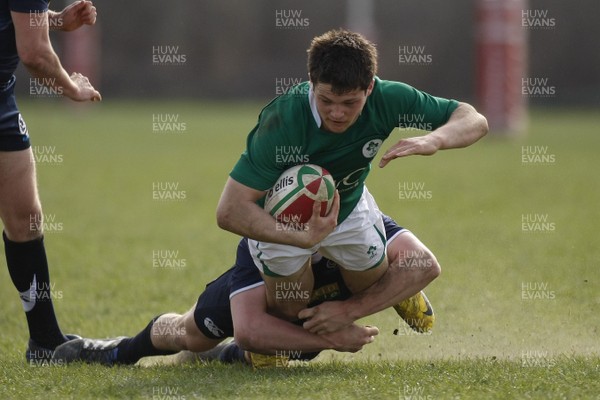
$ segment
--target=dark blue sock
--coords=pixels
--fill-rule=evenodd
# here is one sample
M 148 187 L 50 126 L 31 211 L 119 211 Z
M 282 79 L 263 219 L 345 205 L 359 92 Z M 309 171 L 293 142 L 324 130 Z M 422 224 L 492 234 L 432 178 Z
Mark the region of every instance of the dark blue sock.
M 177 353 L 179 351 L 156 349 L 151 341 L 151 330 L 154 323 L 160 316 L 160 315 L 151 320 L 149 324 L 139 333 L 134 337 L 125 339 L 117 346 L 116 363 L 123 364 L 135 364 L 140 359 L 147 356 L 168 355 Z
M 54 294 L 51 290 L 47 259 L 44 244 L 43 237 L 27 242 L 12 242 L 3 231 L 3 236 L 5 247 L 5 252 L 9 274 L 14 285 L 20 293 L 27 320 L 30 338 L 42 347 L 53 349 L 67 340 L 60 330 L 53 307 L 52 298 Z

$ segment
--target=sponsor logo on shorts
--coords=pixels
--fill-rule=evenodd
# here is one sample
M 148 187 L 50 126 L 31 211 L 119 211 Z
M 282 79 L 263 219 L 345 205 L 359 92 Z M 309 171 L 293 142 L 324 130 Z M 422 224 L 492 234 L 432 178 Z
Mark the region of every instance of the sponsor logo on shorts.
M 377 246 L 373 245 L 372 246 L 371 245 L 367 251 L 367 254 L 371 259 L 378 255 Z
M 219 328 L 210 318 L 206 317 L 204 320 L 204 324 L 207 329 L 214 335 L 217 337 L 221 337 L 224 335 L 224 331 Z
M 24 120 L 21 114 L 19 112 L 18 118 L 18 122 L 20 134 L 26 136 L 28 135 L 28 131 Z

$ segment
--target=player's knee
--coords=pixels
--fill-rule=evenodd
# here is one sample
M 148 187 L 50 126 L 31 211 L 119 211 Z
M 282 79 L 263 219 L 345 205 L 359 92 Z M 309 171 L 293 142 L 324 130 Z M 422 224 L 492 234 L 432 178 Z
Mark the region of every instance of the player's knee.
M 192 334 L 188 334 L 183 338 L 182 345 L 182 350 L 186 350 L 194 352 L 199 352 L 207 350 L 207 346 L 206 341 L 207 338 L 200 334 L 200 336 Z
M 40 209 L 32 209 L 31 212 L 21 211 L 10 215 L 4 218 L 4 229 L 8 238 L 13 241 L 18 242 L 24 242 L 33 240 L 39 238 L 43 235 L 43 230 L 44 224 L 43 215 Z
M 430 268 L 429 275 L 431 279 L 432 280 L 436 279 L 441 273 L 441 267 L 435 256 L 431 255 L 431 264 Z
M 182 327 L 181 336 L 181 344 L 184 350 L 195 352 L 206 351 L 209 347 L 207 343 L 210 339 L 203 334 L 197 326 L 191 315 L 187 314 L 182 316 L 181 315 L 180 326 Z
M 429 251 L 421 252 L 421 253 L 408 261 L 410 263 L 417 266 L 423 273 L 426 278 L 431 281 L 438 277 L 441 272 L 441 268 L 435 256 Z
M 410 251 L 412 252 L 407 252 L 405 257 L 400 257 L 398 261 L 400 267 L 405 268 L 419 275 L 424 279 L 430 282 L 438 277 L 441 273 L 441 267 L 435 256 L 429 251 Z

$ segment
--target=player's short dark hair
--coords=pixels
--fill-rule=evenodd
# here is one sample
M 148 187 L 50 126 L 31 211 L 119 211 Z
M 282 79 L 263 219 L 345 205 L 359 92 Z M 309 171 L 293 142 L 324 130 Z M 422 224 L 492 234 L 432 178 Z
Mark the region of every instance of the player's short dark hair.
M 366 91 L 377 71 L 377 51 L 374 44 L 369 41 L 360 34 L 341 29 L 334 29 L 314 38 L 308 50 L 308 60 L 307 64 L 310 80 L 313 84 L 322 83 L 331 84 L 334 94 L 341 94 L 358 89 Z

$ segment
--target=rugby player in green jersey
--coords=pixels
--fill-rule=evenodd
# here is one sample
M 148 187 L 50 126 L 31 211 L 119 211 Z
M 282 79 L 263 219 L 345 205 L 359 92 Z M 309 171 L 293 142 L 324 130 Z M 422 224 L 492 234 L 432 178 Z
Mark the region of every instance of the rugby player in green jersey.
M 486 134 L 488 129 L 486 119 L 469 104 L 432 96 L 403 83 L 382 80 L 377 77 L 377 53 L 374 45 L 359 34 L 343 30 L 333 30 L 313 39 L 308 52 L 309 81 L 301 83 L 285 94 L 276 98 L 261 111 L 257 124 L 248 136 L 246 149 L 230 173 L 217 208 L 217 219 L 219 227 L 249 238 L 248 244 L 254 261 L 266 284 L 267 305 L 274 315 L 290 320 L 307 319 L 303 326 L 312 333 L 333 332 L 351 324 L 357 317 L 356 309 L 362 305 L 337 302 L 326 302 L 316 307 L 306 308 L 309 299 L 283 299 L 276 292 L 292 287 L 301 291 L 312 291 L 314 283 L 310 262 L 311 255 L 317 251 L 340 265 L 343 278 L 348 288 L 355 294 L 375 284 L 385 286 L 388 281 L 379 279 L 387 272 L 386 243 L 380 210 L 364 185 L 372 163 L 383 142 L 399 124 L 403 116 L 415 117 L 431 130 L 427 135 L 402 139 L 388 149 L 378 164 L 384 168 L 392 159 L 413 155 L 431 155 L 440 150 L 469 146 Z M 273 217 L 262 208 L 262 200 L 282 172 L 295 164 L 281 161 L 280 155 L 293 150 L 303 161 L 322 166 L 335 178 L 337 191 L 331 211 L 325 218 L 314 212 L 306 230 L 280 230 Z M 414 297 L 418 307 L 427 302 L 421 291 L 433 278 L 416 270 L 414 279 L 408 277 L 399 297 L 405 301 Z M 403 236 L 403 251 L 417 253 L 429 250 L 411 233 Z

